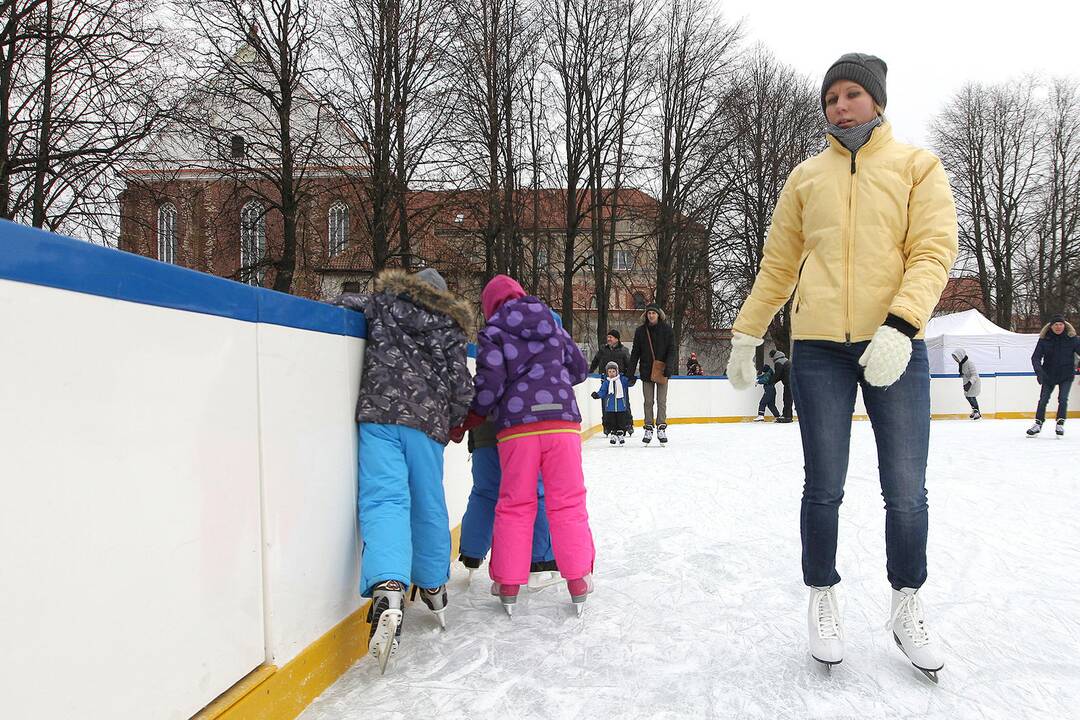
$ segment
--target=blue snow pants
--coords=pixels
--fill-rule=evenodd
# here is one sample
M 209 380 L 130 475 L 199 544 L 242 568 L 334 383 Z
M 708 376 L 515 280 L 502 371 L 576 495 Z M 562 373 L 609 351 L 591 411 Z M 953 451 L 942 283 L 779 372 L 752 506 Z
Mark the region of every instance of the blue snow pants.
M 373 586 L 389 579 L 428 588 L 438 587 L 448 581 L 451 546 L 448 515 L 443 486 L 443 462 L 444 446 L 416 429 L 397 425 L 361 423 L 359 429 L 358 519 L 363 544 L 360 589 L 362 597 L 370 597 Z
M 501 469 L 497 447 L 475 448 L 472 457 L 472 468 L 473 486 L 461 527 L 460 553 L 468 557 L 482 559 L 486 556 L 491 546 L 496 503 L 498 499 L 501 479 Z M 538 485 L 539 504 L 534 526 L 532 549 L 532 562 L 550 561 L 554 559 L 544 498 L 543 485 L 539 480 Z

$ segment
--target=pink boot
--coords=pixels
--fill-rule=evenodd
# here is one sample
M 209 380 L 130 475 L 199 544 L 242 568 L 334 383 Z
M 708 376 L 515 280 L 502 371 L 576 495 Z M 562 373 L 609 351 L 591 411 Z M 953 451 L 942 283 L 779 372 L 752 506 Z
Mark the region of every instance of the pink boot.
M 593 591 L 593 584 L 591 572 L 580 579 L 575 579 L 567 580 L 567 586 L 578 617 L 581 616 L 587 596 Z
M 517 599 L 520 589 L 520 585 L 508 584 L 501 584 L 497 582 L 493 582 L 491 589 L 491 595 L 499 597 L 504 609 L 508 616 L 512 617 L 514 605 L 516 604 Z

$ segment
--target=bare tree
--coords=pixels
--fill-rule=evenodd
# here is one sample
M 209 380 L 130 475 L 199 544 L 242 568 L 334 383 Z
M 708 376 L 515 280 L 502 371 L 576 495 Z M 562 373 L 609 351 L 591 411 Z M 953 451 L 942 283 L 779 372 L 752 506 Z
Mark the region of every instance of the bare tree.
M 669 310 L 677 343 L 681 342 L 683 317 L 696 288 L 708 286 L 699 261 L 705 254 L 704 216 L 709 204 L 703 185 L 719 171 L 737 134 L 728 121 L 727 105 L 731 100 L 730 83 L 741 28 L 713 14 L 705 0 L 673 0 L 664 10 L 661 39 L 656 56 L 658 106 L 656 113 L 656 165 L 659 189 L 659 206 L 656 227 L 656 301 Z
M 133 0 L 6 0 L 0 6 L 0 216 L 105 241 L 115 233 L 116 213 L 112 208 L 118 188 L 118 174 L 142 142 L 172 114 L 176 100 L 165 68 L 170 48 L 149 3 Z
M 1044 319 L 1054 312 L 1080 312 L 1080 162 L 1080 84 L 1075 79 L 1059 78 L 1051 81 L 1045 111 L 1045 126 L 1043 130 L 1046 141 L 1038 224 L 1032 290 L 1038 315 Z
M 447 155 L 442 151 L 447 113 L 447 48 L 455 33 L 449 0 L 343 0 L 337 8 L 338 18 L 334 33 L 327 35 L 327 50 L 334 57 L 335 74 L 339 82 L 336 105 L 363 132 L 362 155 L 364 162 L 359 168 L 349 168 L 367 198 L 363 209 L 372 246 L 373 267 L 377 273 L 397 256 L 404 267 L 413 267 L 418 260 L 412 236 L 414 226 L 424 222 L 413 217 L 419 212 L 430 213 L 436 205 L 426 203 L 422 209 L 409 207 L 408 194 L 414 183 L 427 186 L 440 180 Z
M 255 197 L 263 204 L 262 216 L 279 215 L 283 232 L 281 247 L 249 248 L 248 259 L 240 270 L 240 279 L 262 283 L 266 268 L 273 268 L 273 289 L 288 292 L 292 287 L 298 259 L 311 230 L 304 221 L 304 209 L 312 204 L 326 184 L 326 178 L 356 146 L 325 96 L 319 93 L 325 69 L 319 65 L 315 47 L 320 29 L 314 0 L 175 0 L 178 8 L 195 29 L 190 60 L 200 79 L 193 89 L 189 110 L 188 126 L 199 147 L 195 148 L 208 169 L 233 182 L 236 198 Z
M 787 178 L 797 165 L 823 146 L 823 122 L 817 91 L 812 81 L 779 62 L 768 50 L 759 46 L 739 69 L 734 85 L 728 120 L 735 130 L 735 139 L 719 173 L 709 181 L 713 212 L 709 219 L 712 286 L 717 289 L 716 308 L 730 321 L 744 298 L 748 295 L 759 270 L 774 209 Z M 770 333 L 778 346 L 787 347 L 790 339 L 790 318 L 786 308 L 774 321 Z
M 935 127 L 935 148 L 952 177 L 958 213 L 960 246 L 966 261 L 974 263 L 983 295 L 983 303 L 1000 326 L 1011 327 L 1023 277 L 1017 266 L 1034 227 L 1034 193 L 1038 179 L 1038 163 L 1042 142 L 1033 81 L 1029 80 L 987 87 L 971 84 L 966 86 L 950 101 Z

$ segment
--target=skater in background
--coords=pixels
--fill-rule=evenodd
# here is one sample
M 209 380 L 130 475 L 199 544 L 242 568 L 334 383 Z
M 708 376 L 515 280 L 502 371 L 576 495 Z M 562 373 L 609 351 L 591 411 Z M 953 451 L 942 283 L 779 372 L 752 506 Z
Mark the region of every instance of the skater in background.
M 617 329 L 613 328 L 608 331 L 606 338 L 606 344 L 600 348 L 594 356 L 590 364 L 589 373 L 601 371 L 611 362 L 617 362 L 620 374 L 630 377 L 633 375 L 629 350 L 621 342 L 621 335 Z M 628 403 L 627 412 L 630 417 L 630 423 L 628 427 L 627 435 L 633 435 L 633 424 L 632 409 Z M 605 435 L 609 434 L 605 428 Z
M 764 422 L 765 418 L 765 410 L 767 407 L 776 422 L 780 416 L 775 403 L 776 394 L 775 385 L 775 374 L 773 368 L 766 365 L 762 373 L 757 377 L 756 383 L 763 386 L 763 394 L 759 403 L 758 412 L 754 422 Z
M 404 609 L 404 593 L 410 582 L 418 587 L 421 598 L 444 628 L 451 540 L 443 486 L 443 456 L 450 429 L 464 421 L 473 395 L 473 382 L 466 363 L 467 333 L 471 325 L 471 306 L 450 294 L 442 277 L 433 268 L 411 275 L 395 270 L 384 271 L 376 279 L 373 295 L 344 294 L 335 302 L 366 314 L 367 338 L 356 416 L 359 429 L 358 518 L 363 543 L 360 594 L 371 599 L 369 651 L 378 658 L 382 672 L 399 642 Z
M 621 373 L 618 364 L 610 361 L 605 368 L 606 376 L 602 381 L 599 390 L 592 393 L 592 398 L 601 400 L 603 409 L 602 420 L 605 433 L 610 436 L 610 444 L 624 444 L 628 426 L 632 421 L 628 413 L 629 403 L 628 396 L 630 384 L 629 379 Z
M 588 366 L 576 344 L 552 317 L 550 308 L 537 298 L 527 295 L 515 279 L 499 274 L 486 285 L 480 297 L 487 322 L 478 338 L 476 394 L 471 411 L 477 416 L 495 418 L 502 481 L 495 516 L 490 567 L 493 594 L 498 595 L 507 613 L 511 614 L 521 586 L 528 582 L 531 537 L 537 508 L 536 477 L 543 472 L 547 512 L 555 559 L 579 615 L 591 589 L 595 551 L 588 518 L 581 460 L 580 416 L 572 387 L 586 379 Z
M 1056 387 L 1058 400 L 1055 431 L 1058 436 L 1063 436 L 1069 396 L 1075 374 L 1075 354 L 1080 353 L 1080 341 L 1073 326 L 1060 313 L 1054 315 L 1041 331 L 1039 340 L 1032 356 L 1032 364 L 1041 388 L 1035 422 L 1027 432 L 1028 437 L 1033 437 L 1041 431 L 1050 398 Z
M 589 373 L 600 372 L 611 362 L 615 362 L 619 367 L 620 374 L 630 375 L 631 360 L 629 351 L 621 342 L 621 336 L 617 329 L 611 328 L 606 335 L 606 344 L 595 353 L 589 367 Z
M 889 624 L 894 641 L 916 667 L 933 680 L 945 662 L 919 594 L 927 576 L 926 550 L 928 517 L 925 483 L 930 431 L 930 374 L 923 332 L 944 288 L 957 251 L 956 210 L 944 168 L 931 152 L 897 142 L 883 113 L 886 102 L 886 64 L 875 56 L 855 53 L 842 56 L 827 71 L 821 89 L 821 104 L 827 120 L 828 148 L 797 166 L 788 179 L 777 204 L 756 281 L 733 326 L 733 346 L 727 374 L 734 388 L 751 388 L 756 374 L 755 351 L 775 314 L 792 297 L 793 391 L 798 410 L 806 473 L 801 514 L 803 582 L 809 587 L 808 632 L 811 655 L 827 665 L 843 661 L 845 632 L 836 593 L 841 578 L 836 567 L 838 520 L 847 471 L 856 392 L 860 387 L 876 440 L 881 489 L 886 505 L 885 539 L 892 611 Z
M 687 370 L 686 372 L 687 376 L 703 376 L 704 374 L 695 352 L 691 352 L 687 362 Z
M 774 349 L 769 351 L 769 357 L 773 362 L 773 378 L 774 394 L 776 384 L 783 384 L 783 409 L 781 414 L 774 419 L 776 423 L 791 423 L 793 419 L 793 400 L 794 394 L 791 388 L 791 370 L 792 364 L 784 352 Z
M 499 462 L 495 425 L 486 420 L 469 431 L 468 449 L 471 455 L 473 485 L 461 524 L 459 561 L 471 571 L 479 567 L 491 548 L 493 527 L 502 474 Z M 556 570 L 545 504 L 542 477 L 537 484 L 538 508 L 533 527 L 530 573 L 530 583 L 545 573 L 550 573 Z M 458 443 L 463 438 L 452 430 L 451 439 Z
M 958 364 L 958 371 L 961 377 L 965 396 L 972 408 L 969 418 L 973 420 L 982 418 L 977 398 L 981 391 L 981 380 L 976 368 L 964 349 L 955 349 L 951 355 Z
M 649 303 L 642 315 L 642 322 L 635 331 L 631 355 L 631 374 L 636 369 L 641 380 L 644 398 L 644 433 L 642 441 L 647 444 L 651 442 L 655 427 L 657 439 L 662 443 L 667 443 L 667 382 L 673 373 L 676 353 L 673 331 L 666 321 L 666 316 L 657 304 Z

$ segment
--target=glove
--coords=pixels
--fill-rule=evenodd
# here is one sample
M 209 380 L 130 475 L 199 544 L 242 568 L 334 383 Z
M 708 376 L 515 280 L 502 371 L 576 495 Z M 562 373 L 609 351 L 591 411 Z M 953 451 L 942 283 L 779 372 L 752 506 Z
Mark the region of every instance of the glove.
M 591 397 L 594 399 L 600 399 L 600 393 L 595 391 L 591 393 Z
M 628 379 L 628 387 L 632 387 L 636 384 L 637 380 L 637 376 L 630 376 Z
M 971 382 L 966 382 L 963 384 L 963 388 L 965 392 L 969 391 L 971 387 Z
M 482 424 L 487 419 L 470 409 L 463 423 L 456 427 L 450 429 L 449 436 L 452 441 L 456 443 L 460 443 L 464 436 L 465 432 Z
M 865 351 L 858 361 L 864 369 L 864 378 L 871 385 L 878 387 L 887 387 L 893 384 L 902 376 L 910 361 L 912 347 L 910 338 L 892 326 L 884 325 L 878 328 Z
M 749 336 L 734 331 L 732 341 L 732 348 L 727 367 L 726 374 L 733 388 L 737 390 L 745 390 L 754 386 L 757 375 L 757 370 L 755 364 L 755 349 L 763 343 L 762 339 Z

